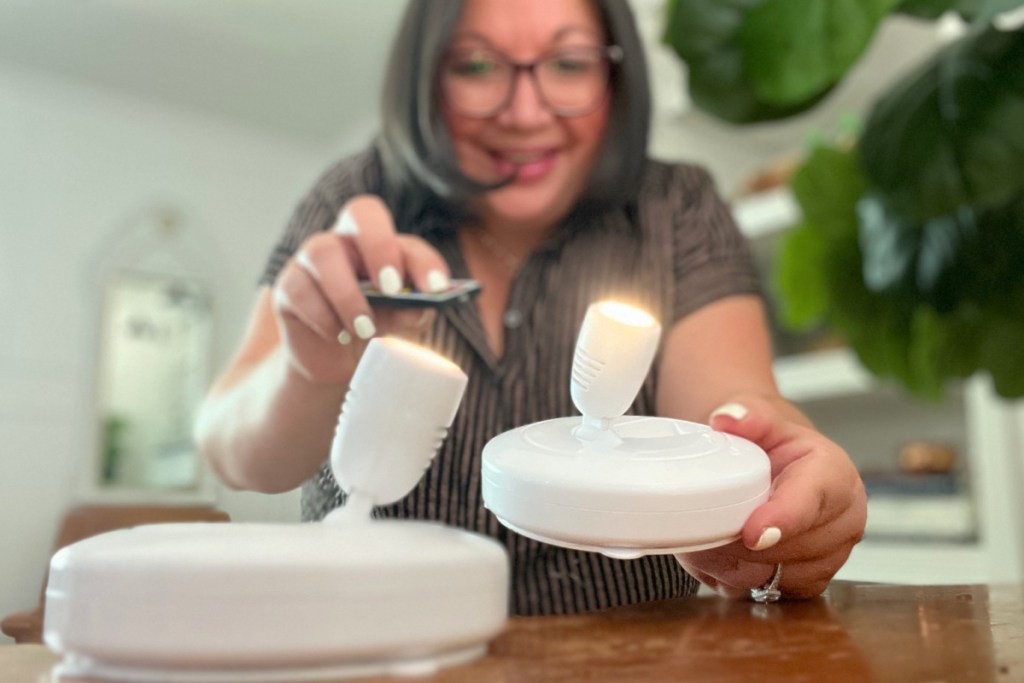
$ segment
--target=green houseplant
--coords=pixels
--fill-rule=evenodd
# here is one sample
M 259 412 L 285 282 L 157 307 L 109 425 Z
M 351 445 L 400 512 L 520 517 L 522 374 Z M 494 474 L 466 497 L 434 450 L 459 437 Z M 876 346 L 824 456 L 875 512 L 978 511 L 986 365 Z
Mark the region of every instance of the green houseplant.
M 842 336 L 873 374 L 896 379 L 917 396 L 939 398 L 950 380 L 988 372 L 998 393 L 1006 398 L 1024 397 L 1024 28 L 1008 20 L 1008 11 L 1020 15 L 1024 0 L 667 0 L 666 41 L 687 64 L 690 95 L 695 105 L 723 120 L 739 124 L 786 118 L 815 106 L 838 84 L 863 53 L 885 16 L 897 11 L 930 20 L 952 10 L 969 22 L 964 36 L 940 49 L 934 57 L 891 87 L 875 103 L 854 145 L 817 145 L 794 174 L 790 184 L 802 212 L 801 222 L 786 234 L 776 269 L 782 324 L 795 330 L 823 323 Z

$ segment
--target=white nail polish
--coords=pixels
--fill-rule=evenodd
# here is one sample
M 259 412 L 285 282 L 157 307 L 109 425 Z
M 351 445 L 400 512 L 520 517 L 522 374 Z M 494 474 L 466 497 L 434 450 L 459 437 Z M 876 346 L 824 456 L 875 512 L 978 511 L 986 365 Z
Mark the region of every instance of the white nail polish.
M 378 276 L 380 291 L 389 296 L 397 294 L 402 290 L 402 279 L 397 269 L 392 266 L 384 266 L 381 270 Z
M 776 527 L 766 527 L 763 531 L 756 544 L 752 550 L 761 551 L 769 548 L 777 544 L 781 538 L 781 530 Z
M 442 271 L 436 270 L 430 270 L 427 276 L 427 282 L 428 288 L 431 293 L 437 293 L 446 290 L 450 287 L 450 279 Z
M 337 234 L 349 236 L 358 234 L 358 227 L 355 221 L 352 217 L 350 211 L 342 211 L 337 220 L 332 230 Z
M 746 407 L 737 403 L 727 403 L 722 405 L 713 411 L 710 416 L 712 418 L 719 415 L 725 415 L 737 420 L 741 420 L 747 416 L 748 412 Z
M 352 340 L 351 334 L 346 330 L 342 330 L 339 334 L 337 338 L 339 343 L 344 346 L 350 344 Z
M 359 338 L 364 340 L 372 338 L 376 333 L 376 329 L 372 319 L 368 316 L 363 314 L 356 317 L 353 323 L 354 330 Z

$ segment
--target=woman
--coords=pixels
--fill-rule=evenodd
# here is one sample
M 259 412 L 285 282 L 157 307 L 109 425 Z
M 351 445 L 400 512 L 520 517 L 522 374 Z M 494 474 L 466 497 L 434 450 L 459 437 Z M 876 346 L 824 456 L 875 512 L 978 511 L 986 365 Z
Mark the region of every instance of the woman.
M 512 609 L 519 614 L 565 613 L 694 593 L 697 580 L 731 595 L 765 584 L 782 564 L 781 591 L 790 598 L 818 595 L 864 531 L 864 490 L 850 459 L 780 396 L 772 378 L 770 342 L 749 252 L 705 172 L 689 165 L 664 165 L 645 158 L 650 104 L 642 50 L 626 0 L 472 0 L 439 2 L 412 1 L 394 46 L 384 92 L 382 133 L 371 151 L 330 168 L 298 208 L 284 238 L 270 259 L 247 336 L 238 354 L 210 392 L 196 431 L 211 465 L 230 486 L 273 492 L 303 484 L 303 518 L 318 519 L 343 501 L 325 461 L 342 397 L 365 341 L 378 333 L 412 335 L 456 361 L 471 379 L 449 437 L 417 490 L 379 515 L 430 518 L 489 534 L 505 543 L 512 561 Z M 637 303 L 658 316 L 667 332 L 651 373 L 632 410 L 704 423 L 758 442 L 773 460 L 773 497 L 751 515 L 737 543 L 704 552 L 626 561 L 539 544 L 508 531 L 481 507 L 479 454 L 489 437 L 521 424 L 573 414 L 568 380 L 577 329 L 588 303 L 609 296 Z M 452 276 L 477 278 L 484 286 L 478 301 L 431 316 L 370 308 L 357 286 L 362 277 L 389 293 L 408 285 L 429 291 L 444 289 Z

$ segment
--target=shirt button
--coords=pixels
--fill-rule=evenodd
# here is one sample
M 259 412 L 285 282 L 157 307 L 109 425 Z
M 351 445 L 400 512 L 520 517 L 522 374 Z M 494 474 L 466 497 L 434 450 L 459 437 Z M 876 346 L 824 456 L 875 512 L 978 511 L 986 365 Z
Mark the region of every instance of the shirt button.
M 506 328 L 513 329 L 520 327 L 523 321 L 523 316 L 521 312 L 515 309 L 508 309 L 503 316 L 503 321 Z

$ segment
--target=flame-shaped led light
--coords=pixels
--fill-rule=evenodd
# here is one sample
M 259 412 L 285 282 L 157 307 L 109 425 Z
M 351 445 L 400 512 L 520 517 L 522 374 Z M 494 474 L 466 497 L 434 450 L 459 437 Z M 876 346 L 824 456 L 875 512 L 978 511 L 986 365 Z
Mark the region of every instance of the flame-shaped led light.
M 648 372 L 659 343 L 661 326 L 651 315 L 635 307 L 612 301 L 594 303 L 588 308 L 578 337 L 571 378 L 571 398 L 584 417 L 584 426 L 592 429 L 605 427 L 609 420 L 622 415 L 632 403 Z
M 467 376 L 457 365 L 437 354 L 413 343 L 396 338 L 375 338 L 370 341 L 351 380 L 331 448 L 331 466 L 340 487 L 350 494 L 350 505 L 358 499 L 369 505 L 382 505 L 396 501 L 405 496 L 417 483 L 435 455 L 454 418 L 467 383 Z

